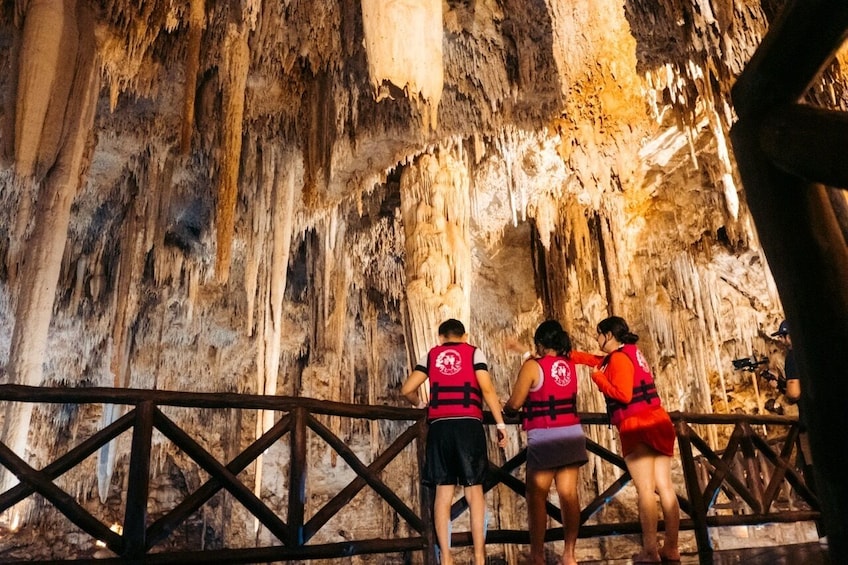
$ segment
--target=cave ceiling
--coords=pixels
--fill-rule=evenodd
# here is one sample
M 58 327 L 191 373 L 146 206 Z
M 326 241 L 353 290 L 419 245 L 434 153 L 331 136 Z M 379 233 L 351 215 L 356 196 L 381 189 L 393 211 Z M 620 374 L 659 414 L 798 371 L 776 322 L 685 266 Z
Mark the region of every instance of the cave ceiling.
M 720 411 L 762 400 L 737 400 L 734 388 L 751 388 L 728 368 L 728 359 L 774 347 L 767 336 L 783 314 L 748 211 L 727 137 L 735 119 L 728 91 L 784 2 L 752 0 L 555 0 L 241 1 L 7 0 L 0 4 L 0 259 L 0 354 L 8 381 L 289 394 L 358 402 L 397 402 L 396 385 L 434 338 L 437 322 L 451 315 L 469 322 L 471 337 L 489 350 L 499 388 L 507 391 L 515 361 L 503 344 L 510 336 L 525 340 L 543 317 L 560 317 L 581 347 L 590 347 L 594 322 L 611 313 L 626 315 L 642 335 L 675 407 Z M 840 58 L 810 96 L 830 108 L 846 104 Z

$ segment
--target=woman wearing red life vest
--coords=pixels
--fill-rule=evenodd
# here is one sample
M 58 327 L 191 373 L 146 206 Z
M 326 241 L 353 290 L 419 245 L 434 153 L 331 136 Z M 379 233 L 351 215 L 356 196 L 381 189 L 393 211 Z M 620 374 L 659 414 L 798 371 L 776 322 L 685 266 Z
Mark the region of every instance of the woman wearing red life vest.
M 507 413 L 516 413 L 521 407 L 521 420 L 527 435 L 527 460 L 526 469 L 527 499 L 532 565 L 545 564 L 544 544 L 547 525 L 546 504 L 551 483 L 555 482 L 560 502 L 565 543 L 561 564 L 576 565 L 575 548 L 580 522 L 580 509 L 577 490 L 578 468 L 587 462 L 586 440 L 576 411 L 577 375 L 574 363 L 570 358 L 571 348 L 570 338 L 557 321 L 549 320 L 539 325 L 534 336 L 536 355 L 523 363 L 511 396 L 503 409 Z
M 636 346 L 638 336 L 631 333 L 625 319 L 615 316 L 602 320 L 597 327 L 598 346 L 607 356 L 598 356 L 576 351 L 572 353 L 575 362 L 597 368 L 590 376 L 605 397 L 611 423 L 617 427 L 624 459 L 637 491 L 639 516 L 642 528 L 642 551 L 633 556 L 633 563 L 655 563 L 680 561 L 678 545 L 679 506 L 671 478 L 671 460 L 674 450 L 675 432 L 668 414 L 662 407 L 650 369 L 642 353 Z M 659 494 L 665 525 L 665 543 L 662 548 L 658 546 L 657 531 L 658 514 L 655 493 Z

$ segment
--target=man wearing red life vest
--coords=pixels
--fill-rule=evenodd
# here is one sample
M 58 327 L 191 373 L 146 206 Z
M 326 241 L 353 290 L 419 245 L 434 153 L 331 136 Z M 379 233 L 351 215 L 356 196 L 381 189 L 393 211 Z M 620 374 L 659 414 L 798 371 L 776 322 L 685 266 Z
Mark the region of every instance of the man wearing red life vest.
M 437 539 L 441 550 L 441 564 L 449 565 L 454 563 L 450 550 L 450 510 L 456 485 L 464 486 L 464 494 L 469 506 L 475 565 L 485 565 L 485 533 L 484 529 L 486 508 L 482 485 L 488 463 L 485 434 L 482 423 L 484 401 L 489 408 L 497 424 L 499 447 L 506 447 L 506 430 L 498 397 L 491 380 L 485 355 L 477 348 L 468 344 L 464 326 L 459 320 L 449 319 L 439 326 L 439 344 L 431 349 L 418 363 L 402 387 L 401 392 L 410 402 L 421 408 L 426 407 L 429 423 L 422 482 L 436 488 L 433 514 Z M 427 379 L 431 382 L 429 403 L 419 402 L 418 390 Z

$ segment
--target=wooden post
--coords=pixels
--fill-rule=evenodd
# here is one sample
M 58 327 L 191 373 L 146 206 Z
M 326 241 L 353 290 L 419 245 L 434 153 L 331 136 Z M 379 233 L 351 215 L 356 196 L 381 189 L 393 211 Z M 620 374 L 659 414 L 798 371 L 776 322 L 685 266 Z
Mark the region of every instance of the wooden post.
M 426 486 L 419 481 L 420 514 L 425 526 L 424 528 L 426 544 L 423 551 L 424 565 L 436 565 L 438 562 L 436 554 L 437 541 L 434 528 L 433 513 L 433 507 L 435 492 L 433 488 Z M 418 470 L 417 476 L 420 479 L 425 463 L 426 441 L 428 429 L 427 419 L 423 418 L 418 423 L 419 434 L 416 441 Z
M 848 485 L 844 479 L 848 456 L 840 430 L 848 429 L 848 414 L 843 405 L 848 393 L 848 379 L 843 378 L 845 368 L 838 353 L 848 348 L 848 245 L 826 188 L 811 181 L 831 182 L 847 175 L 828 171 L 835 161 L 817 158 L 818 163 L 803 169 L 818 176 L 802 179 L 775 165 L 771 158 L 800 171 L 767 137 L 777 124 L 787 123 L 786 108 L 799 102 L 848 36 L 848 4 L 842 0 L 790 0 L 732 88 L 733 103 L 739 119 L 731 130 L 732 144 L 749 207 L 784 306 L 801 375 L 801 407 L 807 420 L 815 466 L 816 481 L 827 531 L 830 554 L 838 559 L 848 552 Z M 833 130 L 841 137 L 838 123 Z
M 297 407 L 292 410 L 294 418 L 294 424 L 290 437 L 290 469 L 288 515 L 289 536 L 288 545 L 292 547 L 298 547 L 304 544 L 303 529 L 306 498 L 307 452 L 306 446 L 307 412 L 303 407 Z
M 702 561 L 709 557 L 711 564 L 712 547 L 706 520 L 707 507 L 701 491 L 691 443 L 689 436 L 690 432 L 689 425 L 676 414 L 674 418 L 682 467 L 684 474 L 684 479 L 692 510 L 691 518 L 693 522 L 698 552 Z
M 121 557 L 138 557 L 146 553 L 146 526 L 149 485 L 150 461 L 153 424 L 154 404 L 150 401 L 145 401 L 136 406 L 136 420 L 133 432 L 125 511 L 125 517 L 123 529 L 124 545 Z

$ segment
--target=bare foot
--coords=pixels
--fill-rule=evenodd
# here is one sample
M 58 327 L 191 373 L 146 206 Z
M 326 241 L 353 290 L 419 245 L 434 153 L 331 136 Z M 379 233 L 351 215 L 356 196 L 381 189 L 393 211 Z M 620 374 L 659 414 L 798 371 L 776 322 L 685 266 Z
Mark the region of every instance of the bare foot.
M 574 556 L 572 555 L 568 556 L 564 555 L 563 554 L 561 562 L 561 565 L 578 565 L 578 562 Z
M 669 561 L 673 562 L 676 561 L 680 561 L 680 553 L 677 547 L 669 548 L 671 547 L 662 547 L 659 551 L 660 558 L 664 561 Z
M 645 550 L 633 555 L 632 560 L 634 565 L 640 564 L 657 563 L 661 563 L 661 559 L 658 552 L 650 552 Z

